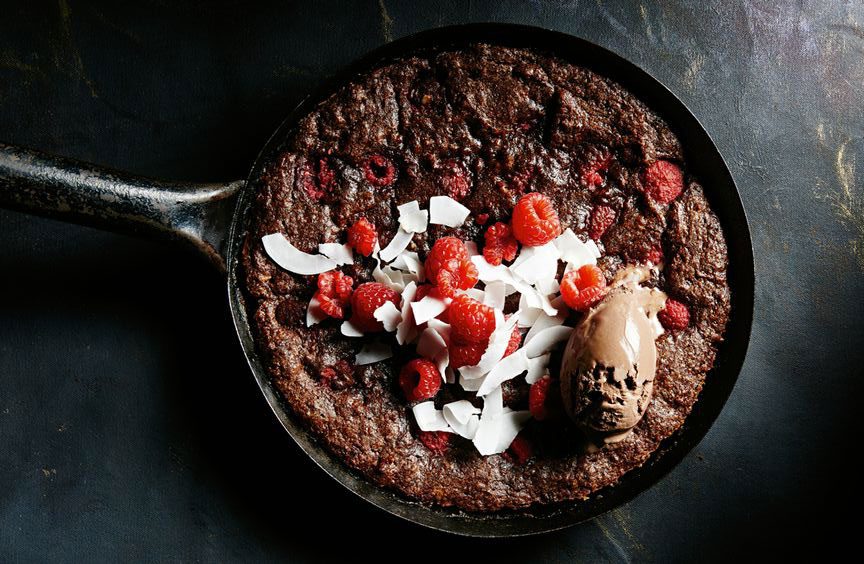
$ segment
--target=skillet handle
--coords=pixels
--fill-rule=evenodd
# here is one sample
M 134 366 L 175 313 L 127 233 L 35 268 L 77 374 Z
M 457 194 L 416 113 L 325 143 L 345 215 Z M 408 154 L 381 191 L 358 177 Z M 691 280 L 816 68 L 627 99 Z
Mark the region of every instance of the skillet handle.
M 228 231 L 237 196 L 245 181 L 203 184 L 161 182 L 125 174 L 66 159 L 0 143 L 0 207 L 12 209 L 110 230 L 152 236 L 159 236 L 186 241 L 203 253 L 224 272 L 226 263 L 225 254 Z

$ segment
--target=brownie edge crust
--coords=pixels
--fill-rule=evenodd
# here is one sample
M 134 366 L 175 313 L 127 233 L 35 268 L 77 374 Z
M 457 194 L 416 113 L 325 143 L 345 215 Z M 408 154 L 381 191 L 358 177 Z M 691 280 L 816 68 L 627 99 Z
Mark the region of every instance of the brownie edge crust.
M 721 227 L 697 180 L 689 175 L 679 140 L 662 120 L 619 85 L 588 70 L 538 51 L 480 44 L 467 48 L 425 53 L 385 64 L 360 76 L 325 99 L 300 122 L 271 158 L 257 186 L 252 218 L 242 254 L 247 305 L 257 344 L 268 372 L 296 418 L 339 459 L 371 481 L 415 500 L 473 511 L 490 511 L 585 498 L 643 464 L 664 440 L 680 428 L 696 402 L 724 334 L 730 308 L 727 249 Z M 415 199 L 426 208 L 431 195 L 451 195 L 472 211 L 467 221 L 457 229 L 434 225 L 415 235 L 409 248 L 424 257 L 436 239 L 450 235 L 483 244 L 484 225 L 506 220 L 519 197 L 536 190 L 553 200 L 562 224 L 584 239 L 592 229 L 592 212 L 600 206 L 614 209 L 614 220 L 597 241 L 603 255 L 598 264 L 610 280 L 620 268 L 661 256 L 661 267 L 648 282 L 689 307 L 690 327 L 659 336 L 654 396 L 645 415 L 625 441 L 586 451 L 582 434 L 567 419 L 533 423 L 524 431 L 534 446 L 534 457 L 522 464 L 507 455 L 480 456 L 469 441 L 455 441 L 445 453 L 432 452 L 418 438 L 417 426 L 396 382 L 401 366 L 411 358 L 412 347 L 397 347 L 393 358 L 370 365 L 353 366 L 361 340 L 343 337 L 335 319 L 306 328 L 306 308 L 315 290 L 315 277 L 292 274 L 277 267 L 263 251 L 261 236 L 280 232 L 301 251 L 316 252 L 319 242 L 345 242 L 345 230 L 362 215 L 377 227 L 382 246 L 397 232 L 396 206 Z M 641 176 L 647 164 L 662 159 L 676 163 L 684 173 L 685 189 L 671 204 L 661 205 L 644 196 Z M 364 163 L 380 154 L 395 165 L 395 179 L 387 187 L 375 186 L 364 175 Z M 521 375 L 503 386 L 506 406 L 525 409 L 528 387 Z M 359 283 L 371 280 L 375 261 L 355 254 L 355 263 L 341 268 Z M 598 185 L 584 180 L 602 164 L 603 181 Z M 338 367 L 326 381 L 320 376 L 326 368 Z

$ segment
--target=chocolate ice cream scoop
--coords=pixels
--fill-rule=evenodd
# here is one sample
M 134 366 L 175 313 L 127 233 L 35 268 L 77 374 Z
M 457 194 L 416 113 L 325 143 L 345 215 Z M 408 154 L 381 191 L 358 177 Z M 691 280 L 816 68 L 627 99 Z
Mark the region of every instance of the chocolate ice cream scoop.
M 656 313 L 663 307 L 666 297 L 660 290 L 639 286 L 649 273 L 646 269 L 632 267 L 623 270 L 616 278 L 604 300 L 592 309 L 574 330 L 565 350 L 561 370 L 561 392 L 565 408 L 569 416 L 598 444 L 617 442 L 624 439 L 644 414 L 652 395 L 656 364 L 656 339 L 663 331 L 656 318 Z

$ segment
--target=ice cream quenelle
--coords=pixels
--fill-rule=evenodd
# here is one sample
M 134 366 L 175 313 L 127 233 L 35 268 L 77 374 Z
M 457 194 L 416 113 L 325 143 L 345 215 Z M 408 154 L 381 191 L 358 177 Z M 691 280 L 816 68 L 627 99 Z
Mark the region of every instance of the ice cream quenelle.
M 651 274 L 646 268 L 628 267 L 618 273 L 606 297 L 590 311 L 574 330 L 564 352 L 560 379 L 563 403 L 570 418 L 598 445 L 620 441 L 628 435 L 644 414 L 652 395 L 657 356 L 655 340 L 664 331 L 655 316 L 665 303 L 666 296 L 662 291 L 640 285 Z

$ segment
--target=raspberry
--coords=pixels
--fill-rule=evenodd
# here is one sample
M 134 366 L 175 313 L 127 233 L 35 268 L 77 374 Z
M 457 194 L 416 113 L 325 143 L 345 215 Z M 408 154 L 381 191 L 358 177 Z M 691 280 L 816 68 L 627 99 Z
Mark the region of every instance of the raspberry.
M 590 222 L 589 231 L 589 237 L 595 241 L 599 241 L 603 235 L 614 222 L 616 217 L 615 211 L 608 206 L 598 205 L 593 210 Z
M 319 274 L 317 282 L 318 290 L 315 295 L 319 302 L 321 310 L 329 316 L 338 319 L 344 319 L 344 308 L 349 304 L 352 293 L 353 279 L 339 271 L 330 271 Z
M 453 159 L 443 164 L 440 178 L 440 182 L 443 189 L 448 196 L 456 200 L 460 200 L 467 196 L 471 189 L 471 183 L 467 172 L 463 165 Z
M 489 218 L 489 214 L 487 213 L 481 213 L 476 216 L 475 220 L 478 225 L 482 226 L 486 224 L 488 222 Z
M 522 335 L 517 325 L 514 329 L 509 340 L 507 348 L 506 348 L 502 358 L 506 357 L 513 353 L 518 349 L 522 342 Z
M 661 263 L 663 261 L 664 255 L 662 247 L 658 245 L 650 249 L 645 253 L 644 260 L 645 262 L 649 262 L 656 265 Z
M 318 200 L 332 191 L 335 186 L 335 173 L 330 166 L 326 158 L 321 158 L 314 162 L 307 161 L 303 166 L 300 172 L 300 183 L 304 191 L 312 198 Z
M 419 438 L 426 448 L 427 448 L 433 452 L 440 454 L 444 452 L 449 448 L 452 434 L 444 431 L 421 431 L 419 434 Z
M 523 465 L 533 456 L 533 446 L 521 433 L 514 438 L 504 455 L 507 459 L 516 464 Z
M 530 183 L 536 173 L 536 167 L 533 166 L 523 169 L 512 175 L 510 182 L 510 186 L 514 189 L 516 193 L 524 194 Z
M 683 190 L 683 176 L 679 167 L 671 162 L 663 160 L 658 160 L 649 165 L 643 174 L 643 190 L 646 196 L 652 200 L 660 204 L 667 204 L 673 201 Z
M 658 313 L 658 318 L 663 326 L 668 330 L 672 331 L 683 330 L 689 326 L 690 314 L 686 305 L 673 299 L 667 299 L 663 310 Z
M 347 360 L 341 360 L 334 364 L 320 369 L 319 375 L 321 382 L 327 385 L 332 389 L 339 390 L 344 389 L 354 384 L 353 367 Z
M 360 217 L 348 230 L 348 244 L 355 250 L 363 256 L 370 256 L 374 250 L 375 245 L 377 241 L 377 233 L 374 226 L 364 217 Z
M 493 309 L 464 294 L 460 294 L 454 298 L 448 309 L 451 326 L 451 334 L 454 341 L 462 344 L 479 343 L 486 344 L 495 328 L 495 319 Z
M 399 383 L 406 398 L 410 402 L 415 402 L 425 400 L 434 397 L 440 388 L 441 384 L 441 376 L 435 364 L 427 360 L 418 358 L 411 361 L 402 368 L 399 378 Z
M 552 382 L 551 378 L 547 375 L 533 383 L 530 388 L 529 395 L 529 407 L 531 415 L 537 420 L 540 421 L 547 419 L 549 415 L 549 411 L 546 404 L 550 386 Z
M 478 343 L 464 343 L 457 339 L 456 342 L 452 343 L 448 350 L 449 352 L 449 363 L 452 368 L 457 369 L 466 366 L 474 366 L 478 364 L 488 345 L 488 342 Z M 522 335 L 517 326 L 513 331 L 507 348 L 502 358 L 508 356 L 517 350 L 522 340 Z
M 514 208 L 511 222 L 513 234 L 518 241 L 527 246 L 538 246 L 550 242 L 562 232 L 558 216 L 551 201 L 544 195 L 535 192 L 527 194 L 520 199 Z
M 364 174 L 367 181 L 374 186 L 383 187 L 391 185 L 395 180 L 396 172 L 396 168 L 392 162 L 387 158 L 381 155 L 373 155 L 367 159 L 364 165 Z
M 428 255 L 425 264 L 426 279 L 437 285 L 442 295 L 446 297 L 453 297 L 457 290 L 464 290 L 473 287 L 479 279 L 479 275 L 475 265 L 470 260 L 467 249 L 462 241 L 454 237 L 445 237 L 436 241 Z
M 488 228 L 485 234 L 485 245 L 483 251 L 483 256 L 488 263 L 494 265 L 500 265 L 503 260 L 512 261 L 516 256 L 518 249 L 518 243 L 512 234 L 510 227 L 506 224 L 502 222 L 498 222 Z
M 579 311 L 585 311 L 595 304 L 606 294 L 606 281 L 602 272 L 598 267 L 591 265 L 585 265 L 577 270 L 573 270 L 564 274 L 561 283 L 561 294 L 566 304 L 572 309 Z
M 350 322 L 364 332 L 378 332 L 383 330 L 383 324 L 374 318 L 374 311 L 388 301 L 394 303 L 398 308 L 400 304 L 400 295 L 382 283 L 370 282 L 359 285 L 351 297 L 352 316 Z
M 611 161 L 612 156 L 610 152 L 603 148 L 599 148 L 595 146 L 588 156 L 588 161 L 581 166 L 579 173 L 582 184 L 589 188 L 594 188 L 602 185 L 605 181 L 605 173 Z

